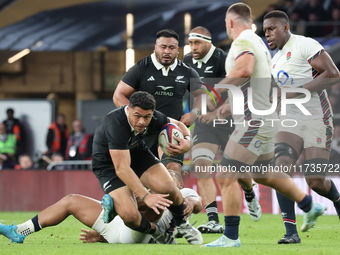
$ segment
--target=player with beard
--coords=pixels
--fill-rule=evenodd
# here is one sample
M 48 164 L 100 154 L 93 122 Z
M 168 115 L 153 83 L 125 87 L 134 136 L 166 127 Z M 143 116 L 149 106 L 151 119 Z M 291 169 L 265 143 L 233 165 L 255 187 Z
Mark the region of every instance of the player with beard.
M 212 44 L 211 35 L 208 29 L 200 26 L 190 30 L 188 41 L 191 49 L 191 53 L 187 54 L 184 58 L 183 62 L 197 71 L 203 82 L 210 82 L 204 78 L 218 78 L 223 79 L 226 75 L 226 62 L 227 54 L 221 49 L 217 48 Z M 195 121 L 195 125 L 193 137 L 192 159 L 195 166 L 201 166 L 206 168 L 212 166 L 218 149 L 223 151 L 231 133 L 234 131 L 234 126 L 228 125 L 218 125 L 213 128 L 213 120 L 218 118 L 217 113 L 217 108 L 213 111 L 207 110 L 207 114 L 199 116 Z M 197 229 L 203 233 L 222 233 L 224 229 L 219 221 L 216 198 L 217 194 L 217 189 L 213 180 L 209 172 L 196 173 L 198 186 L 208 217 L 208 222 L 199 226 Z M 255 221 L 259 221 L 261 217 L 261 207 L 252 188 L 252 182 L 251 178 L 243 178 L 238 181 L 245 192 L 245 196 L 251 217 Z M 221 95 L 223 103 L 227 98 L 228 94 L 226 92 Z M 227 120 L 231 124 L 232 117 L 228 115 Z M 212 89 L 206 88 L 210 91 Z M 210 86 L 214 86 L 212 83 Z M 218 107 L 221 105 L 218 103 Z

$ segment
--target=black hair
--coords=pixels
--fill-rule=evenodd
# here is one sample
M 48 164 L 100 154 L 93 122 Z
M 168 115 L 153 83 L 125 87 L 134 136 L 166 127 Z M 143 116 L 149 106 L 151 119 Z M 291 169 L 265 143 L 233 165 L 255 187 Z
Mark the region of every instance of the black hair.
M 286 13 L 282 11 L 277 10 L 273 10 L 275 11 L 272 11 L 266 14 L 263 19 L 264 20 L 271 18 L 279 18 L 283 19 L 288 23 L 289 23 L 289 19 Z
M 161 37 L 171 38 L 175 38 L 179 43 L 179 38 L 178 34 L 174 31 L 170 29 L 166 29 L 162 30 L 158 32 L 157 32 L 156 36 L 156 40 Z
M 154 111 L 155 110 L 156 102 L 154 98 L 150 93 L 143 91 L 136 91 L 138 92 L 134 92 L 129 99 L 129 106 L 130 108 L 139 107 L 144 110 L 150 110 Z
M 14 110 L 12 108 L 8 108 L 6 112 L 9 113 L 10 111 L 13 115 L 14 114 Z

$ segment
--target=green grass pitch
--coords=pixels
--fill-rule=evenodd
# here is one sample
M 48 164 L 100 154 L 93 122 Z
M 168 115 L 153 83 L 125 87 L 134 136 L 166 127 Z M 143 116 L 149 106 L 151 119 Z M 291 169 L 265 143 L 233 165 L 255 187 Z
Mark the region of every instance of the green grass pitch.
M 253 222 L 249 215 L 241 215 L 240 238 L 242 246 L 239 248 L 200 248 L 199 246 L 189 245 L 185 239 L 177 239 L 179 245 L 131 244 L 105 244 L 101 243 L 89 244 L 83 244 L 79 239 L 80 228 L 85 227 L 72 216 L 58 226 L 46 228 L 39 232 L 32 234 L 26 238 L 24 244 L 14 244 L 9 242 L 7 238 L 0 236 L 0 255 L 14 254 L 16 255 L 23 254 L 27 255 L 46 254 L 61 254 L 66 255 L 70 254 L 74 255 L 79 254 L 108 254 L 112 255 L 135 254 L 142 255 L 165 254 L 183 255 L 190 254 L 200 255 L 211 254 L 276 254 L 306 254 L 310 255 L 319 254 L 339 254 L 340 235 L 339 220 L 337 216 L 324 216 L 320 217 L 316 226 L 309 232 L 304 233 L 299 232 L 302 242 L 301 244 L 287 245 L 278 245 L 276 241 L 284 235 L 284 227 L 280 215 L 274 215 L 264 214 L 259 222 Z M 15 222 L 19 224 L 31 218 L 37 214 L 33 212 L 0 212 L 0 222 L 4 224 L 11 224 Z M 196 227 L 207 219 L 205 214 L 197 214 L 191 220 L 191 222 L 197 221 Z M 210 242 L 218 238 L 221 234 L 203 234 L 204 243 Z M 298 216 L 298 228 L 302 223 L 302 216 Z M 222 214 L 219 219 L 223 219 Z

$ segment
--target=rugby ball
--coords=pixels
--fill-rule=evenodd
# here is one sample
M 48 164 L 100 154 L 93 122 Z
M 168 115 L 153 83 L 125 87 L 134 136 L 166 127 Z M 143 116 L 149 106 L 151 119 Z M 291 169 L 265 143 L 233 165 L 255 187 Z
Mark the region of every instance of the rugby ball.
M 169 155 L 169 153 L 166 149 L 169 143 L 176 145 L 178 145 L 179 144 L 177 140 L 173 139 L 175 138 L 173 137 L 184 138 L 182 131 L 177 125 L 170 123 L 166 123 L 162 128 L 158 138 L 160 148 L 162 149 L 163 153 L 166 153 L 164 154 Z

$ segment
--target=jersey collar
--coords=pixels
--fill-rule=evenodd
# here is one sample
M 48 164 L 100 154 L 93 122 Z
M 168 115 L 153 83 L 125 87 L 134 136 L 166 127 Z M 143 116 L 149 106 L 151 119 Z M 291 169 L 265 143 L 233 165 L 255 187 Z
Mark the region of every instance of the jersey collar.
M 159 63 L 156 58 L 155 53 L 152 53 L 151 56 L 152 61 L 157 70 L 163 69 L 162 70 L 163 76 L 168 76 L 169 71 L 171 68 L 172 72 L 176 67 L 178 62 L 177 57 L 175 60 L 173 64 L 168 67 L 170 68 L 166 69 L 165 66 Z
M 131 132 L 136 131 L 134 129 L 130 123 L 128 117 L 127 106 L 125 106 L 124 109 L 125 115 L 126 113 L 127 120 L 130 126 L 131 130 Z
M 289 39 L 283 47 L 281 51 L 284 50 L 285 47 L 289 47 L 293 42 L 294 38 L 295 38 L 293 34 L 292 33 Z
M 198 63 L 197 67 L 200 68 L 202 67 L 202 63 L 205 63 L 206 64 L 213 54 L 214 51 L 216 47 L 213 45 L 211 45 L 209 52 L 201 59 L 195 60 L 197 59 L 192 58 L 193 64 L 194 64 Z

